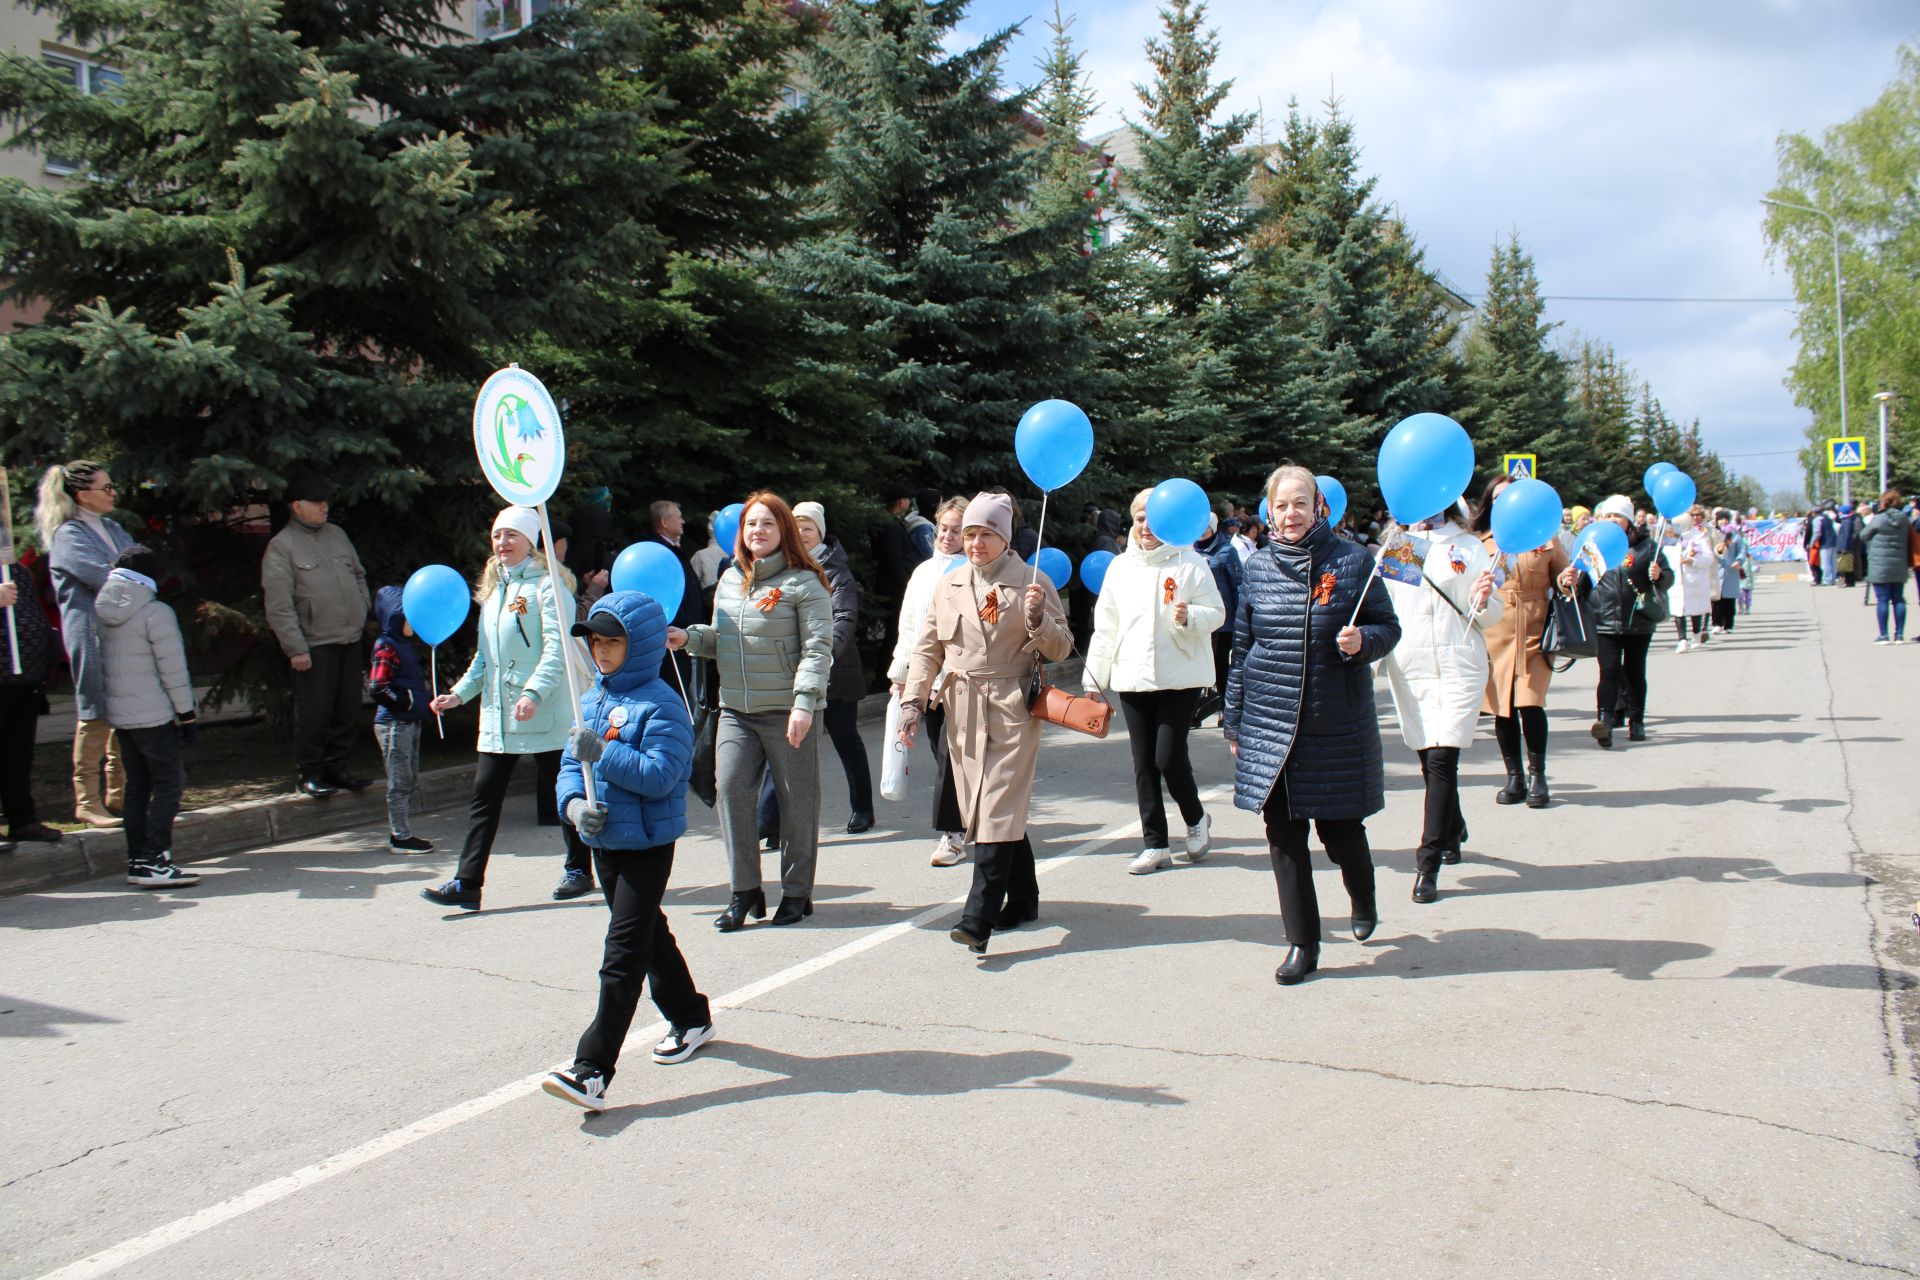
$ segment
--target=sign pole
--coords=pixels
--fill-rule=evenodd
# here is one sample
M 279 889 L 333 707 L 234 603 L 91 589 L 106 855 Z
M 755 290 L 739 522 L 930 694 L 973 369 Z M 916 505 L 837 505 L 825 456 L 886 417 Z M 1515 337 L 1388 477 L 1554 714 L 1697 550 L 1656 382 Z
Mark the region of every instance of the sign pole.
M 569 626 L 562 623 L 559 617 L 560 584 L 550 559 L 548 567 L 550 587 L 549 594 L 553 601 L 555 633 L 560 642 L 563 667 L 566 677 L 572 725 L 577 732 L 582 726 L 578 680 L 571 654 L 566 651 L 572 646 Z M 548 556 L 552 557 L 553 541 L 547 502 L 543 499 L 537 506 L 543 540 Z M 595 784 L 591 762 L 581 761 L 585 798 L 589 806 L 597 802 Z

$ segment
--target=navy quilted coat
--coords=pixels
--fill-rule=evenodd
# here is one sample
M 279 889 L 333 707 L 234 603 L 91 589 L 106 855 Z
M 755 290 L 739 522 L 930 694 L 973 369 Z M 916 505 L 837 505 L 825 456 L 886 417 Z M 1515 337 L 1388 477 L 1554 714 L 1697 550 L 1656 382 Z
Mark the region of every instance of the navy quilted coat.
M 1234 661 L 1227 681 L 1224 714 L 1225 736 L 1238 743 L 1235 804 L 1259 812 L 1285 769 L 1291 818 L 1363 818 L 1384 808 L 1383 761 L 1370 664 L 1390 652 L 1402 633 L 1385 587 L 1377 581 L 1366 587 L 1357 622 L 1363 637 L 1361 652 L 1351 657 L 1340 653 L 1335 637 L 1347 623 L 1374 564 L 1365 549 L 1336 536 L 1323 520 L 1298 544 L 1271 541 L 1246 560 L 1235 626 Z

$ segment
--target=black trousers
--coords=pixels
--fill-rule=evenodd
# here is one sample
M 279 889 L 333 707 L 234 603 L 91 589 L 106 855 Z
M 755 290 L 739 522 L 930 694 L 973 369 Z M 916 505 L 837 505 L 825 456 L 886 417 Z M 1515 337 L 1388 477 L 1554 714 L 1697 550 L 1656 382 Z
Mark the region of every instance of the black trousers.
M 1597 693 L 1597 710 L 1602 717 L 1618 723 L 1623 716 L 1633 723 L 1643 722 L 1647 697 L 1647 658 L 1652 639 L 1652 634 L 1614 635 L 1602 633 L 1596 635 L 1599 678 Z
M 1702 635 L 1708 627 L 1709 614 L 1694 614 L 1692 615 L 1675 615 L 1672 620 L 1675 626 L 1677 640 L 1687 640 L 1689 624 L 1691 625 L 1692 634 L 1697 637 Z
M 1515 707 L 1515 716 L 1495 717 L 1495 736 L 1508 771 L 1519 772 L 1522 768 L 1521 744 L 1524 735 L 1526 754 L 1544 759 L 1547 745 L 1548 723 L 1544 707 Z
M 1416 854 L 1416 868 L 1423 872 L 1437 871 L 1443 852 L 1457 845 L 1463 838 L 1464 824 L 1458 793 L 1458 769 L 1460 749 L 1452 747 L 1433 747 L 1418 751 L 1425 788 L 1422 840 Z
M 1127 726 L 1133 763 L 1137 803 L 1143 829 L 1143 846 L 1149 849 L 1167 849 L 1169 840 L 1167 816 L 1162 793 L 1162 782 L 1177 804 L 1184 821 L 1191 827 L 1204 816 L 1188 752 L 1188 734 L 1203 690 L 1193 689 L 1116 693 Z
M 964 831 L 965 824 L 960 812 L 945 725 L 945 706 L 936 706 L 926 712 L 922 722 L 924 734 L 939 772 L 934 793 L 935 799 L 932 827 L 937 832 L 957 834 Z
M 1313 878 L 1310 847 L 1308 842 L 1309 820 L 1290 817 L 1284 772 L 1263 810 L 1270 859 L 1278 893 L 1285 936 L 1290 945 L 1317 947 L 1321 940 L 1321 915 Z M 1363 819 L 1316 819 L 1312 824 L 1332 861 L 1339 867 L 1355 917 L 1377 919 L 1374 868 Z
M 1713 602 L 1711 612 L 1712 624 L 1729 633 L 1734 629 L 1737 612 L 1738 598 L 1737 594 Z
M 591 1064 L 611 1080 L 640 999 L 643 979 L 660 1014 L 676 1028 L 710 1025 L 712 1017 L 708 998 L 698 990 L 661 907 L 673 864 L 675 845 L 671 842 L 643 850 L 595 850 L 593 858 L 611 915 L 605 940 L 598 1005 L 595 1018 L 577 1044 L 576 1063 Z
M 980 938 L 988 937 L 1003 908 L 1024 909 L 1036 908 L 1039 900 L 1035 859 L 1029 838 L 1010 842 L 981 842 L 976 844 L 973 883 L 962 916 L 962 924 Z
M 470 809 L 470 820 L 456 875 L 466 886 L 482 887 L 488 862 L 514 770 L 520 755 L 478 753 Z M 587 871 L 591 865 L 588 848 L 571 825 L 563 824 L 567 869 Z M 534 754 L 538 787 L 552 793 L 558 776 L 561 751 Z
M 312 664 L 308 671 L 291 673 L 294 702 L 293 752 L 297 768 L 303 778 L 343 769 L 358 736 L 364 674 L 359 643 L 314 646 L 308 651 Z
M 183 750 L 178 726 L 172 722 L 157 727 L 118 730 L 127 782 L 122 818 L 129 862 L 153 860 L 170 853 L 174 824 L 180 807 L 185 781 Z
M 31 793 L 31 775 L 38 718 L 43 699 L 42 686 L 29 684 L 0 684 L 0 809 L 9 830 L 17 831 L 36 822 L 37 814 Z

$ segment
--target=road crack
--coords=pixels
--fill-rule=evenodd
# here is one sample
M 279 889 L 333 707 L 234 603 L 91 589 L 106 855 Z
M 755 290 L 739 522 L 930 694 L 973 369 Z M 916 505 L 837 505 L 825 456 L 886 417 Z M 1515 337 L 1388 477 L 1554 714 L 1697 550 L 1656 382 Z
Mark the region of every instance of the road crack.
M 195 1122 L 181 1119 L 170 1114 L 168 1108 L 188 1095 L 183 1095 L 159 1103 L 155 1110 L 172 1122 L 148 1133 L 93 1146 L 68 1159 L 27 1172 L 0 1184 L 1 1191 L 45 1174 L 69 1167 L 99 1152 L 146 1141 L 186 1128 Z
M 590 993 L 591 988 L 544 982 L 537 979 L 496 972 L 476 966 L 435 963 L 417 959 L 342 952 L 319 948 L 283 946 L 263 943 L 243 942 L 227 939 L 213 939 L 169 944 L 184 948 L 227 947 L 259 952 L 315 956 L 459 973 L 472 973 L 503 981 L 576 995 Z
M 1855 1257 L 1809 1243 L 1794 1236 L 1773 1222 L 1728 1208 L 1697 1189 L 1673 1179 L 1613 1160 L 1617 1166 L 1673 1188 L 1695 1199 L 1703 1206 L 1728 1219 L 1765 1229 L 1790 1246 L 1815 1255 L 1851 1266 L 1909 1276 L 1920 1276 L 1920 1272 L 1894 1263 L 1884 1263 Z

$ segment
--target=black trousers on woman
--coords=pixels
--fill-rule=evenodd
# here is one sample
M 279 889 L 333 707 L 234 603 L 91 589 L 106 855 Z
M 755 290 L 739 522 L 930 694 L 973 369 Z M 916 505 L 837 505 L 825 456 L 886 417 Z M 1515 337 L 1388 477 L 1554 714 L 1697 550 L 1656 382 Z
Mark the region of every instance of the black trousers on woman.
M 962 925 L 977 937 L 985 939 L 999 923 L 1003 913 L 1023 917 L 1038 908 L 1038 890 L 1035 858 L 1029 839 L 1024 836 L 1017 841 L 976 843 L 973 883 L 962 917 Z
M 1597 693 L 1597 708 L 1601 719 L 1617 725 L 1623 716 L 1634 724 L 1643 722 L 1647 697 L 1647 658 L 1652 639 L 1652 634 L 1613 635 L 1603 633 L 1596 635 L 1599 678 Z
M 644 980 L 661 1015 L 677 1029 L 709 1025 L 712 1019 L 708 998 L 698 990 L 660 907 L 673 865 L 675 845 L 671 842 L 643 850 L 595 850 L 593 856 L 610 914 L 601 969 L 599 1002 L 595 1018 L 577 1045 L 575 1062 L 591 1064 L 611 1080 L 640 998 Z
M 965 824 L 960 812 L 945 725 L 945 706 L 936 706 L 926 712 L 923 722 L 925 738 L 933 754 L 939 773 L 934 793 L 935 799 L 932 826 L 936 832 L 958 834 L 964 831 Z
M 1459 801 L 1458 780 L 1459 749 L 1452 747 L 1432 747 L 1418 751 L 1425 788 L 1422 840 L 1416 854 L 1416 869 L 1422 872 L 1437 872 L 1444 852 L 1458 847 L 1464 838 L 1464 822 Z
M 515 767 L 520 755 L 478 753 L 470 810 L 470 821 L 456 875 L 466 887 L 481 888 Z M 563 823 L 567 870 L 591 871 L 590 852 L 572 825 Z M 536 787 L 552 793 L 557 782 L 562 753 L 557 750 L 533 755 L 537 774 Z
M 1286 781 L 1284 771 L 1263 811 L 1270 858 L 1278 892 L 1285 938 L 1290 945 L 1317 948 L 1321 940 L 1321 916 L 1313 879 L 1308 820 L 1289 817 Z M 1363 819 L 1316 819 L 1312 824 L 1331 860 L 1339 867 L 1355 916 L 1377 920 L 1374 867 Z
M 43 694 L 42 686 L 25 684 L 0 684 L 0 810 L 10 831 L 17 832 L 36 824 L 37 814 L 31 791 L 31 768 Z
M 1711 619 L 1713 625 L 1728 633 L 1734 629 L 1739 598 L 1737 594 L 1711 602 Z
M 1191 765 L 1187 738 L 1203 690 L 1197 688 L 1143 692 L 1116 692 L 1127 727 L 1133 763 L 1137 802 L 1143 828 L 1143 848 L 1165 850 L 1170 842 L 1161 782 L 1178 806 L 1189 827 L 1202 821 L 1203 811 Z

